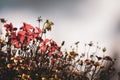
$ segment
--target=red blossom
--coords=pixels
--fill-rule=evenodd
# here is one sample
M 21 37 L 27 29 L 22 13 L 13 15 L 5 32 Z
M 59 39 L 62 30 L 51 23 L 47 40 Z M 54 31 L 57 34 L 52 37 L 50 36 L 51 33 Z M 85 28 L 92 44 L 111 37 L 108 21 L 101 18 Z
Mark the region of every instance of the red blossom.
M 19 31 L 18 34 L 18 36 L 24 36 L 26 32 L 24 31 Z
M 53 52 L 49 52 L 49 56 L 52 56 L 53 54 Z
M 44 44 L 43 46 L 40 47 L 42 53 L 45 53 L 47 48 Z
M 10 34 L 8 38 L 10 39 L 14 39 L 18 36 L 16 36 L 16 32 L 12 32 L 11 35 Z
M 14 45 L 17 41 L 18 40 L 12 39 L 11 41 L 11 45 Z
M 11 23 L 9 24 L 5 24 L 4 27 L 5 27 L 7 32 L 10 31 L 10 33 L 13 29 L 13 24 Z
M 50 39 L 46 39 L 42 42 L 45 43 L 45 44 L 51 41 L 50 40 Z
M 63 54 L 62 51 L 60 51 L 59 54 L 60 58 Z
M 31 30 L 29 29 L 33 29 L 33 25 L 32 27 L 31 25 L 24 22 L 23 25 L 22 29 L 26 31 Z
M 20 45 L 18 41 L 15 43 L 15 47 L 17 48 L 20 48 Z
M 33 35 L 33 32 L 31 31 L 26 31 L 26 35 Z
M 23 42 L 25 39 L 25 33 L 27 32 L 23 31 L 19 31 L 18 34 L 18 39 L 21 41 L 19 42 Z
M 42 41 L 41 44 L 40 48 L 41 52 L 46 53 L 48 51 L 49 52 L 48 55 L 51 56 L 53 55 L 56 50 L 58 50 L 59 47 L 58 46 L 55 41 L 54 41 L 51 39 L 46 39 Z M 60 56 L 62 54 L 61 52 Z
M 27 36 L 27 40 L 28 42 L 26 43 L 30 43 L 31 40 L 34 40 L 33 36 Z

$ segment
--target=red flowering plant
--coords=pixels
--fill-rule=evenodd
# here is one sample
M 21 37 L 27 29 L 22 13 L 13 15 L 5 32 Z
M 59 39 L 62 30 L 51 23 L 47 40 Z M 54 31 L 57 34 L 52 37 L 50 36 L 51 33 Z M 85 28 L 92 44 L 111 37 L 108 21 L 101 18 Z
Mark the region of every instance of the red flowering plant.
M 41 72 L 45 73 L 44 72 L 43 69 L 44 67 L 46 70 L 50 70 L 49 68 L 51 68 L 48 66 L 52 66 L 52 64 L 57 62 L 59 60 L 56 60 L 60 57 L 62 57 L 61 46 L 58 46 L 58 45 L 54 40 L 46 38 L 43 38 L 43 35 L 45 35 L 47 31 L 50 31 L 53 24 L 53 22 L 46 20 L 42 29 L 39 28 L 41 27 L 34 27 L 31 25 L 24 22 L 22 27 L 19 29 L 13 26 L 13 25 L 11 22 L 10 24 L 4 23 L 4 26 L 6 30 L 5 40 L 2 40 L 1 38 L 1 54 L 6 56 L 5 59 L 7 59 L 6 63 L 5 63 L 7 67 L 5 67 L 9 70 L 15 71 L 14 76 L 16 77 L 10 77 L 10 80 L 12 80 L 14 78 L 18 79 L 22 79 L 23 72 L 25 77 L 26 74 L 27 75 L 29 75 L 29 78 L 30 80 L 35 78 L 36 79 L 42 79 L 40 78 L 42 74 Z M 54 58 L 54 56 L 55 54 L 58 58 Z M 17 77 L 15 76 L 16 74 L 17 76 Z M 37 77 L 32 77 L 35 76 Z M 27 77 L 28 79 L 28 76 Z M 3 78 L 0 78 L 1 79 Z
M 18 28 L 14 27 L 12 23 L 8 24 L 7 24 L 5 19 L 1 17 L 1 21 L 4 25 L 6 32 L 5 39 L 0 38 L 0 80 L 109 80 L 111 74 L 115 72 L 115 68 L 113 67 L 114 63 L 115 60 L 113 59 L 109 56 L 102 56 L 102 57 L 97 55 L 98 52 L 97 51 L 101 49 L 97 46 L 96 51 L 96 52 L 91 54 L 89 51 L 90 51 L 90 49 L 93 45 L 93 43 L 91 42 L 87 44 L 85 44 L 85 51 L 87 45 L 89 49 L 83 53 L 79 54 L 77 50 L 78 50 L 78 46 L 79 42 L 76 42 L 75 45 L 76 47 L 71 49 L 71 51 L 64 51 L 66 52 L 61 51 L 62 46 L 65 44 L 65 41 L 62 42 L 60 46 L 52 39 L 49 39 L 43 36 L 46 35 L 47 31 L 51 31 L 52 27 L 52 26 L 54 23 L 48 20 L 47 19 L 41 30 L 40 26 L 36 27 L 24 22 L 22 27 Z M 39 26 L 40 25 L 41 19 L 41 17 L 39 17 L 37 21 L 39 22 Z M 104 54 L 106 50 L 106 48 L 103 48 L 102 50 Z M 105 66 L 106 63 L 109 63 L 110 66 Z

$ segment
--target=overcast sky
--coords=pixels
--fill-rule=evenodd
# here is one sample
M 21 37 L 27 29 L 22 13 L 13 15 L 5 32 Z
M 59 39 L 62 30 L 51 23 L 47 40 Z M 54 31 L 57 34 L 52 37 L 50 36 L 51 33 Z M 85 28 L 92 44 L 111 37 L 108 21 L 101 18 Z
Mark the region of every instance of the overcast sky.
M 14 22 L 12 23 L 17 27 L 18 27 L 22 26 L 22 22 L 27 22 L 35 26 L 38 25 L 36 21 L 36 20 L 38 16 L 42 16 L 43 20 L 43 22 L 47 19 L 49 19 L 53 21 L 55 25 L 53 26 L 53 30 L 47 36 L 52 38 L 56 40 L 59 44 L 62 40 L 64 40 L 69 44 L 71 44 L 75 42 L 76 41 L 84 42 L 88 42 L 92 40 L 96 42 L 98 41 L 99 42 L 104 45 L 110 45 L 109 42 L 111 42 L 111 39 L 114 32 L 117 26 L 118 19 L 119 21 L 120 19 L 120 0 L 0 0 L 0 17 L 3 17 L 7 19 L 9 23 L 10 22 Z

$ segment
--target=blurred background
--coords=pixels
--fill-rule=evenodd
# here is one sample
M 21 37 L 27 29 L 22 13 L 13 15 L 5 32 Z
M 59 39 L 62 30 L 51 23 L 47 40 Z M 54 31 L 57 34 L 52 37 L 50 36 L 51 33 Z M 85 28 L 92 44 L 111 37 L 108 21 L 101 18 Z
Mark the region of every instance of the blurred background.
M 99 45 L 102 46 L 106 46 L 108 50 L 107 50 L 110 55 L 111 52 L 112 54 L 115 49 L 116 53 L 119 49 L 120 39 L 119 41 L 120 33 L 120 0 L 0 0 L 0 17 L 7 19 L 8 23 L 11 22 L 12 22 L 15 27 L 21 27 L 23 22 L 26 22 L 31 24 L 35 26 L 38 26 L 37 19 L 38 16 L 42 16 L 43 21 L 41 24 L 41 28 L 43 23 L 46 19 L 48 19 L 54 22 L 55 26 L 54 24 L 52 31 L 47 34 L 47 37 L 49 37 L 53 39 L 60 44 L 63 40 L 67 42 L 66 43 L 65 47 L 68 48 L 69 48 L 69 46 L 74 44 L 74 42 L 79 41 L 80 41 L 79 50 L 81 50 L 83 49 L 81 45 L 82 45 L 91 41 L 95 42 L 95 43 L 99 42 Z

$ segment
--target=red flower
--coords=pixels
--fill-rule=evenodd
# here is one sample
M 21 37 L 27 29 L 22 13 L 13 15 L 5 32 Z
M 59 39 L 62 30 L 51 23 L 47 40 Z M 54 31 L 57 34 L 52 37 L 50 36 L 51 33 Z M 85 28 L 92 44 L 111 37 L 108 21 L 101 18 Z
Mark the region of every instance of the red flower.
M 40 47 L 41 52 L 44 53 L 46 52 L 47 47 L 48 46 L 44 45 Z
M 30 31 L 26 31 L 26 35 L 33 35 L 33 32 Z
M 27 40 L 28 42 L 26 43 L 30 43 L 31 40 L 34 40 L 33 36 L 27 36 Z
M 16 42 L 15 45 L 16 48 L 20 48 L 20 46 L 19 42 Z
M 18 34 L 18 36 L 24 36 L 26 32 L 24 31 L 19 31 Z
M 18 39 L 21 41 L 19 42 L 23 42 L 25 39 L 25 33 L 27 32 L 23 31 L 19 31 L 18 34 Z
M 11 45 L 14 45 L 17 41 L 18 40 L 12 39 L 11 41 Z
M 63 54 L 61 50 L 59 53 L 59 57 L 61 57 Z
M 14 45 L 15 47 L 16 48 L 20 48 L 20 45 L 18 41 L 16 40 L 11 40 L 11 45 Z
M 33 29 L 33 25 L 32 27 L 31 25 L 24 22 L 23 24 L 23 28 L 22 26 L 23 30 L 27 31 L 31 29 Z
M 52 56 L 53 54 L 53 52 L 49 52 L 49 56 Z
M 33 33 L 33 37 L 35 38 L 39 37 L 39 34 L 35 33 Z
M 16 32 L 12 32 L 11 35 L 9 35 L 8 39 L 15 39 L 16 37 Z
M 50 39 L 46 39 L 42 42 L 45 43 L 45 44 L 51 41 L 50 40 Z
M 13 27 L 12 23 L 8 24 L 5 24 L 4 27 L 5 27 L 7 32 L 10 31 L 14 30 L 13 29 Z

